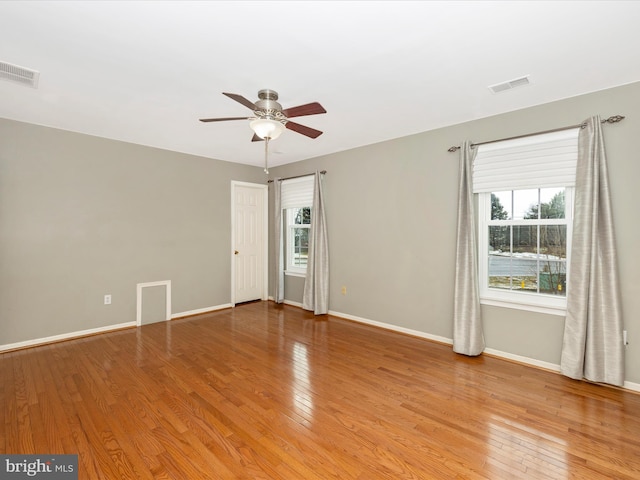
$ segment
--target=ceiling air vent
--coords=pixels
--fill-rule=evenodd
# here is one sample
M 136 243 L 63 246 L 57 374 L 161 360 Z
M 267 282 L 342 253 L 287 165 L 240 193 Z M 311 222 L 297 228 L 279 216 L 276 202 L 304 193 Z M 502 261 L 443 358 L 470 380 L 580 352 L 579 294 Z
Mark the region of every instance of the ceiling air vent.
M 528 85 L 530 84 L 529 75 L 528 75 L 512 80 L 498 84 L 493 85 L 488 87 L 493 93 L 498 93 L 506 91 L 518 87 Z
M 4 62 L 0 62 L 0 79 L 9 81 L 30 87 L 37 88 L 40 73 L 34 70 Z

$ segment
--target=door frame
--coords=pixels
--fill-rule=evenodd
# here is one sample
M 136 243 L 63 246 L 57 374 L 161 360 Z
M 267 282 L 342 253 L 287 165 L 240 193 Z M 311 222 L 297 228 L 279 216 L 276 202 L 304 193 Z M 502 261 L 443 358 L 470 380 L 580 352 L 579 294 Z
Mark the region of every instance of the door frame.
M 231 262 L 231 306 L 235 307 L 236 286 L 235 283 L 235 256 L 234 252 L 235 248 L 235 229 L 236 225 L 235 204 L 235 199 L 236 187 L 240 186 L 245 187 L 255 188 L 262 191 L 263 207 L 263 236 L 262 234 L 263 242 L 262 248 L 263 260 L 262 264 L 263 274 L 261 300 L 267 300 L 269 287 L 268 280 L 269 276 L 268 267 L 269 263 L 268 252 L 269 254 L 268 245 L 269 241 L 268 234 L 269 228 L 268 205 L 268 185 L 232 180 L 231 183 L 231 248 L 230 252 Z

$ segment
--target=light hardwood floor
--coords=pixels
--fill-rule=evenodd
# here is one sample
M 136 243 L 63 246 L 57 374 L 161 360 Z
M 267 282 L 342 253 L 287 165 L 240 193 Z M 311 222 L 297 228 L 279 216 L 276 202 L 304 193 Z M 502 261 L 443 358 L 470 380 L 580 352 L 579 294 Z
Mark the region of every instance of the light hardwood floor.
M 218 312 L 3 354 L 0 358 L 0 453 L 78 453 L 80 479 L 344 479 L 640 479 L 640 395 L 612 388 L 574 381 L 553 373 L 485 356 L 469 358 L 452 353 L 452 347 L 332 317 L 318 317 L 294 307 L 258 302 Z

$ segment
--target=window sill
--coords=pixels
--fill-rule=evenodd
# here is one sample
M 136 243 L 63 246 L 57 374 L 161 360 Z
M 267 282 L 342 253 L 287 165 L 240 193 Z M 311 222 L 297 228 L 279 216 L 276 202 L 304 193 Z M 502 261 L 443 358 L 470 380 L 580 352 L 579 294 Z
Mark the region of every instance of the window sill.
M 305 278 L 307 273 L 303 272 L 285 271 L 284 273 L 287 277 L 288 276 L 298 277 Z
M 529 303 L 525 303 L 521 301 L 513 301 L 495 298 L 481 297 L 480 301 L 481 305 L 497 306 L 498 307 L 515 309 L 565 317 L 566 315 L 566 306 L 555 306 Z

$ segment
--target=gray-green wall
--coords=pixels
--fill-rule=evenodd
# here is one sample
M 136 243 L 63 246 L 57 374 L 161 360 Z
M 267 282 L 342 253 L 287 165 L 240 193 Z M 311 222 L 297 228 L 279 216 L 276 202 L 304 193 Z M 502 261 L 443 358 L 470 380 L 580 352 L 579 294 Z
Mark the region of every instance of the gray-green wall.
M 258 168 L 193 156 L 6 120 L 0 120 L 0 346 L 136 321 L 136 283 L 172 280 L 172 313 L 178 313 L 224 305 L 230 303 L 231 201 L 230 186 L 232 180 L 265 183 L 264 173 Z M 112 294 L 112 305 L 103 305 L 104 294 Z
M 640 164 L 635 143 L 640 129 L 640 82 L 620 87 L 372 145 L 271 169 L 271 177 L 283 177 L 327 169 L 324 181 L 330 249 L 330 311 L 451 339 L 455 250 L 458 154 L 447 153 L 447 149 L 463 140 L 480 141 L 502 138 L 576 124 L 593 115 L 627 115 L 623 123 L 605 126 L 605 139 L 609 162 L 622 291 L 624 318 L 630 344 L 627 348 L 627 382 L 640 382 L 640 257 L 640 225 L 637 199 Z M 556 365 L 560 362 L 564 317 L 540 314 L 511 309 L 485 306 L 483 312 L 486 342 L 489 349 Z M 301 303 L 301 279 L 290 276 L 287 280 L 285 299 Z M 347 286 L 347 295 L 341 295 L 341 286 Z

